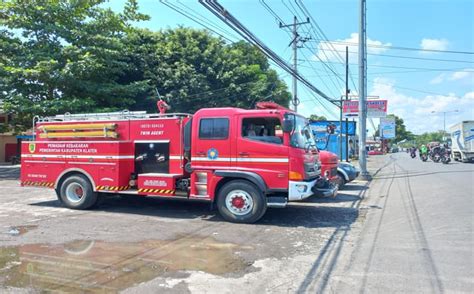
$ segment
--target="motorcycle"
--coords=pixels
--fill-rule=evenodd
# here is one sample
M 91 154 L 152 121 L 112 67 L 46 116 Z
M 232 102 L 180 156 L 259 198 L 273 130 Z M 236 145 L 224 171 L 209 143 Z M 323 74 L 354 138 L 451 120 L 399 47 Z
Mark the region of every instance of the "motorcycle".
M 410 149 L 410 154 L 411 158 L 415 158 L 416 156 L 416 150 L 417 149 L 414 148 Z
M 430 152 L 429 157 L 433 162 L 438 163 L 440 161 L 441 157 L 440 151 L 440 147 L 434 147 Z
M 451 160 L 450 154 L 450 150 L 446 148 L 442 148 L 440 151 L 440 158 L 442 163 L 444 164 L 448 164 Z
M 427 154 L 426 153 L 422 153 L 421 155 L 420 153 L 420 159 L 424 162 L 426 162 L 428 158 Z

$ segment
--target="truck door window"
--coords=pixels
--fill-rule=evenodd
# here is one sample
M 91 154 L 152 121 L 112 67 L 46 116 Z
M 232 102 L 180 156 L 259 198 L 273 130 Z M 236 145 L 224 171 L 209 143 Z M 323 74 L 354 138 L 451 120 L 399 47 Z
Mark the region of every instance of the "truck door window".
M 283 144 L 283 133 L 281 127 L 281 123 L 279 119 L 275 117 L 254 117 L 252 118 L 244 118 L 242 121 L 242 137 L 247 139 L 259 141 L 267 143 L 278 144 Z
M 201 139 L 220 139 L 220 140 L 228 138 L 229 128 L 229 118 L 206 118 L 200 120 L 199 137 Z

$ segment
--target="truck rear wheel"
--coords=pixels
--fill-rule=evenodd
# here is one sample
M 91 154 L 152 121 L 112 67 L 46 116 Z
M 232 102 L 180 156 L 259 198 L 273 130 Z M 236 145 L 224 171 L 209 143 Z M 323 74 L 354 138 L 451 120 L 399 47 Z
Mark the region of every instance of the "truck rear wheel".
M 253 223 L 259 220 L 263 216 L 267 207 L 264 194 L 252 184 L 246 181 L 240 180 L 235 180 L 225 184 L 219 191 L 217 197 L 217 206 L 220 213 L 225 220 L 237 223 Z
M 98 197 L 97 193 L 93 191 L 92 186 L 89 181 L 85 176 L 81 175 L 74 175 L 65 179 L 62 183 L 59 190 L 59 196 L 62 203 L 67 207 L 73 209 L 87 209 L 91 207 L 96 204 Z

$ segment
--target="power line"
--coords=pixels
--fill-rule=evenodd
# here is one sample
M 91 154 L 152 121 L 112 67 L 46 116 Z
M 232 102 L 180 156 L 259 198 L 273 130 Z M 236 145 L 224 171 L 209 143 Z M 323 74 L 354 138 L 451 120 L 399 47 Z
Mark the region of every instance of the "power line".
M 474 63 L 474 61 L 460 60 L 446 59 L 434 58 L 430 58 L 416 57 L 408 56 L 392 55 L 386 54 L 370 53 L 366 53 L 369 55 L 387 57 L 395 58 L 408 59 L 418 60 L 437 61 L 444 62 L 465 63 Z M 325 51 L 334 51 L 321 48 L 316 49 L 318 50 Z M 348 53 L 356 54 L 359 52 L 355 52 L 351 51 Z M 337 50 L 337 52 L 344 52 L 346 51 Z
M 411 67 L 407 67 L 391 65 L 380 65 L 375 64 L 371 65 L 368 65 L 368 67 L 390 68 L 407 69 L 413 70 L 434 71 L 438 71 L 459 72 L 470 72 L 474 71 L 474 68 L 458 68 L 454 69 L 442 68 L 427 68 Z M 357 63 L 349 63 L 349 65 L 355 66 L 359 66 L 358 65 Z M 325 61 L 325 63 L 337 63 L 338 65 L 338 62 Z M 317 63 L 319 61 L 311 60 L 307 60 L 310 62 L 315 62 Z
M 333 103 L 331 98 L 311 83 L 303 76 L 293 69 L 290 65 L 267 46 L 250 31 L 226 9 L 216 0 L 198 0 L 202 5 L 212 13 L 235 31 L 247 41 L 261 50 L 267 57 L 271 59 L 287 72 L 297 77 L 298 80 L 323 98 Z
M 444 53 L 457 54 L 461 54 L 474 55 L 474 52 L 470 51 L 463 51 L 447 50 L 427 49 L 417 48 L 405 47 L 399 46 L 385 45 L 367 44 L 367 47 L 378 48 L 392 49 L 397 50 L 416 51 L 431 52 Z M 358 46 L 358 43 L 352 42 L 343 41 L 339 41 L 335 40 L 337 41 L 329 41 L 329 43 L 346 44 L 344 45 L 354 46 Z M 314 40 L 315 42 L 320 41 L 327 41 L 325 40 Z
M 201 20 L 202 20 L 215 28 L 221 31 L 234 38 L 235 39 L 239 39 L 239 37 L 228 31 L 209 19 L 205 16 L 194 9 L 190 7 L 183 3 L 179 0 L 176 0 L 176 4 L 177 3 L 186 9 L 192 12 L 199 17 L 196 17 Z
M 279 23 L 284 23 L 284 22 L 274 10 L 263 0 L 259 0 L 259 1 L 266 10 L 270 12 L 270 14 L 272 14 Z
M 221 33 L 220 33 L 214 29 L 211 28 L 207 25 L 202 22 L 204 21 L 199 20 L 199 18 L 194 17 L 188 13 L 184 12 L 183 11 L 183 10 L 176 6 L 166 1 L 168 0 L 160 0 L 161 3 L 170 8 L 176 12 L 182 15 L 200 25 L 204 27 L 210 31 L 227 40 L 232 43 L 234 43 L 234 40 L 233 40 Z
M 433 95 L 440 96 L 447 96 L 446 94 L 442 94 L 428 91 L 411 88 L 408 87 L 396 86 L 392 84 L 388 83 L 379 82 L 373 81 L 368 81 L 373 84 L 378 84 L 390 86 L 394 88 L 406 90 L 416 92 Z
M 329 44 L 332 48 L 338 58 L 341 62 L 341 64 L 345 65 L 345 60 L 332 44 L 330 43 L 328 38 L 324 32 L 318 24 L 318 23 L 313 17 L 305 5 L 301 0 L 295 0 L 296 5 L 299 7 L 301 11 L 310 17 L 314 24 L 313 30 L 317 35 L 317 31 L 319 31 L 323 38 L 327 42 L 329 42 Z M 349 77 L 353 86 L 355 91 L 357 91 L 357 86 L 354 80 L 352 72 L 351 72 L 349 68 Z

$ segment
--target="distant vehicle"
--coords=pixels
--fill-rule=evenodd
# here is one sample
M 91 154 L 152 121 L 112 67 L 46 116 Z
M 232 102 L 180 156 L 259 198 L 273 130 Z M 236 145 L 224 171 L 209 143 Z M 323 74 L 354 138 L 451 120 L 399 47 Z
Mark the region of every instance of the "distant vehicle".
M 348 183 L 352 181 L 358 177 L 360 172 L 353 164 L 346 162 L 341 162 L 338 164 L 337 171 L 337 180 L 338 188 L 341 189 Z
M 465 162 L 474 161 L 474 121 L 463 121 L 452 126 L 451 126 L 450 130 L 452 143 L 451 150 L 451 154 L 452 158 L 456 161 L 460 161 Z
M 391 149 L 391 153 L 395 153 L 399 152 L 399 148 L 397 146 L 393 146 Z
M 368 155 L 383 155 L 383 152 L 379 150 L 373 149 L 375 150 L 372 150 L 368 151 Z

